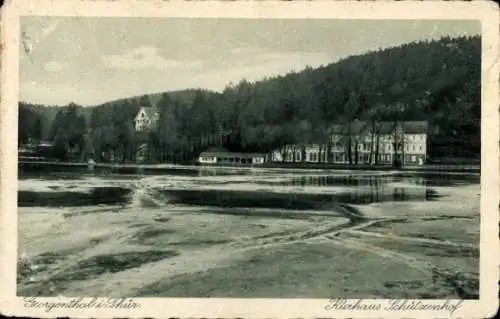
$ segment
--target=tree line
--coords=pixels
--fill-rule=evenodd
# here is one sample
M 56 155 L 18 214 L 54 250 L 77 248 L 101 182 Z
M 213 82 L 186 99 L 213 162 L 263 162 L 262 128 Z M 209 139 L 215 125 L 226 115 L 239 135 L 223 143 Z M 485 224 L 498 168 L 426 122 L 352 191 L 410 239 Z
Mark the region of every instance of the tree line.
M 423 41 L 349 57 L 338 62 L 317 68 L 308 67 L 301 71 L 253 82 L 244 79 L 236 84 L 230 84 L 221 92 L 194 90 L 143 96 L 137 98 L 120 100 L 89 108 L 84 108 L 73 105 L 58 109 L 53 121 L 47 120 L 55 112 L 53 108 L 35 107 L 21 103 L 19 115 L 19 142 L 23 143 L 32 138 L 45 138 L 43 126 L 49 126 L 45 137 L 64 146 L 67 151 L 77 149 L 81 157 L 92 156 L 100 159 L 111 152 L 121 161 L 134 161 L 140 145 L 148 144 L 148 160 L 160 162 L 188 160 L 211 145 L 220 145 L 234 151 L 267 153 L 290 144 L 299 147 L 312 143 L 325 145 L 323 152 L 328 152 L 332 123 L 350 123 L 356 119 L 362 120 L 372 125 L 378 121 L 413 120 L 425 120 L 430 123 L 429 152 L 432 157 L 461 157 L 478 158 L 480 153 L 481 84 L 481 40 L 479 36 L 453 38 L 445 37 L 435 41 Z M 156 131 L 140 134 L 134 131 L 132 120 L 141 106 L 154 106 L 159 115 Z

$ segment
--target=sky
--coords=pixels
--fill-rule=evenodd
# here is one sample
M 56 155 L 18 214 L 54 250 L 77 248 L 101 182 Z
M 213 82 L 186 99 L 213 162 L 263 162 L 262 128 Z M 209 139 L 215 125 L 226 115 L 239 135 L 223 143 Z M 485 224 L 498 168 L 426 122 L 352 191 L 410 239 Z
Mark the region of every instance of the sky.
M 151 93 L 197 88 L 221 91 L 230 83 L 237 83 L 244 78 L 250 81 L 303 69 L 307 66 L 316 67 L 329 64 L 349 56 L 420 40 L 438 39 L 444 36 L 480 35 L 480 24 L 474 21 L 392 20 L 300 20 L 185 18 L 65 17 L 37 17 L 29 16 L 21 19 L 20 76 L 20 101 L 49 105 L 66 105 L 71 102 L 83 105 L 94 105 L 121 98 Z

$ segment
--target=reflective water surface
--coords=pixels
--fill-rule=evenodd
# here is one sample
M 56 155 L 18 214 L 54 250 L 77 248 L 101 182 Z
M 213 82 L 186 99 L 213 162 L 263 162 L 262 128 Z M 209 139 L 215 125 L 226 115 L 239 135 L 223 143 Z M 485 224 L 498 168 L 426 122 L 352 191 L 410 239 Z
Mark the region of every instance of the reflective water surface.
M 58 168 L 57 171 L 42 172 L 38 171 L 23 171 L 20 175 L 20 181 L 38 181 L 41 186 L 44 181 L 61 181 L 44 189 L 19 190 L 18 206 L 23 207 L 41 206 L 46 207 L 130 204 L 133 192 L 147 184 L 147 189 L 167 197 L 171 203 L 193 205 L 232 207 L 261 207 L 303 209 L 312 209 L 327 208 L 332 203 L 368 204 L 378 202 L 436 200 L 441 196 L 433 187 L 440 186 L 455 186 L 479 183 L 479 175 L 475 174 L 382 172 L 378 173 L 334 171 L 324 172 L 286 172 L 244 169 L 160 169 L 154 175 L 152 169 L 146 173 L 143 169 L 119 169 L 91 170 L 84 168 Z

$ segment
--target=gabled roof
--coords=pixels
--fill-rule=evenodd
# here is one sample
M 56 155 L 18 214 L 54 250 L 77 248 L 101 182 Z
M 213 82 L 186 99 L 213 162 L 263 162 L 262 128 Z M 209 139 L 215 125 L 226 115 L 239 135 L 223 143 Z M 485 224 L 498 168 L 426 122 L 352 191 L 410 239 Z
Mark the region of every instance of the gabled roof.
M 151 106 L 149 107 L 140 107 L 140 108 L 137 114 L 134 119 L 138 119 L 137 118 L 142 111 L 144 112 L 149 119 L 151 119 L 156 116 L 157 116 L 157 112 L 155 107 Z
M 359 134 L 363 133 L 364 130 L 367 129 L 367 124 L 363 121 L 357 120 L 357 119 L 352 122 L 351 123 L 350 128 L 350 132 L 353 134 Z M 349 127 L 348 128 L 349 130 Z
M 402 123 L 404 132 L 408 134 L 423 134 L 428 133 L 428 122 L 426 121 L 407 121 L 409 122 L 404 122 Z

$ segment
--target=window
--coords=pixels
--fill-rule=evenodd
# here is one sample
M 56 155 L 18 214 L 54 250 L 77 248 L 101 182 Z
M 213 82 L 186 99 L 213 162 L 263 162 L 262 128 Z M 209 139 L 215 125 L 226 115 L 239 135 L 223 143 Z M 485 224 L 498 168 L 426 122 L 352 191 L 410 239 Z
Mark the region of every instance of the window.
M 419 151 L 422 151 L 422 146 L 419 146 Z
M 412 151 L 415 151 L 415 145 L 412 145 Z
M 416 156 L 414 155 L 411 156 L 411 161 L 414 162 L 416 161 Z

